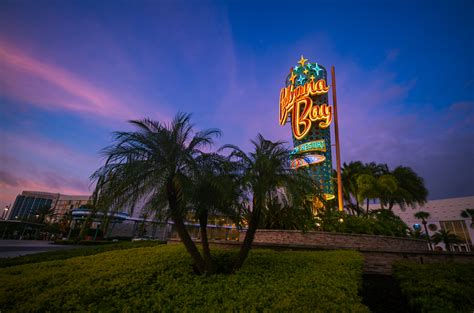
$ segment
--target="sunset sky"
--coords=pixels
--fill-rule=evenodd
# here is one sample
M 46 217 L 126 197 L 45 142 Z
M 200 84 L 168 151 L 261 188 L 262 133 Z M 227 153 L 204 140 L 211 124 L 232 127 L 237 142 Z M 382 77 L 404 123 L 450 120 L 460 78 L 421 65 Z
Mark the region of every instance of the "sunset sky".
M 219 144 L 232 143 L 249 150 L 249 140 L 260 132 L 267 138 L 291 141 L 291 127 L 278 124 L 279 92 L 290 69 L 302 55 L 329 68 L 336 66 L 342 158 L 345 163 L 354 160 L 388 163 L 391 168 L 400 165 L 410 166 L 425 179 L 432 199 L 474 195 L 474 61 L 474 2 L 469 0 L 441 1 L 300 1 L 262 1 L 258 3 L 238 1 L 41 1 L 1 0 L 0 9 L 0 205 L 10 204 L 22 190 L 36 190 L 77 194 L 90 193 L 89 175 L 103 162 L 99 151 L 111 142 L 111 131 L 130 129 L 127 120 L 147 117 L 168 122 L 178 111 L 191 112 L 197 129 L 216 127 L 224 132 Z

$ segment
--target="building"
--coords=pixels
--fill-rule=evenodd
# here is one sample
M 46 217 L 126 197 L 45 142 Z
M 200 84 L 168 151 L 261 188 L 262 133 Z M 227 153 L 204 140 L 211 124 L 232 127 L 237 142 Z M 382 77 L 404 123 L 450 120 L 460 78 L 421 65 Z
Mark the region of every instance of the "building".
M 474 209 L 474 196 L 469 197 L 463 197 L 428 201 L 424 206 L 413 209 L 409 207 L 402 211 L 398 206 L 393 206 L 393 212 L 399 216 L 411 229 L 421 228 L 421 231 L 424 232 L 423 226 L 420 220 L 415 218 L 414 214 L 420 211 L 428 212 L 430 215 L 427 221 L 427 225 L 430 236 L 441 229 L 448 230 L 458 236 L 464 243 L 454 245 L 454 251 L 474 251 L 473 245 L 474 239 L 474 226 L 471 218 L 465 218 L 461 217 L 461 212 L 466 209 Z M 379 209 L 379 204 L 371 204 L 370 209 Z M 447 250 L 443 243 L 437 245 L 444 250 Z
M 58 193 L 54 193 L 35 191 L 24 191 L 19 195 L 18 195 L 12 207 L 10 208 L 8 218 L 9 220 L 28 219 L 33 219 L 36 217 L 38 209 L 44 206 L 53 208 L 54 213 L 50 218 L 50 220 L 55 222 L 60 220 L 65 214 L 74 208 L 77 208 L 89 202 L 90 196 L 86 195 L 66 195 Z
M 56 222 L 60 220 L 65 214 L 73 209 L 78 208 L 88 203 L 90 199 L 90 196 L 84 195 L 68 195 L 60 194 L 54 207 L 54 214 L 52 220 Z

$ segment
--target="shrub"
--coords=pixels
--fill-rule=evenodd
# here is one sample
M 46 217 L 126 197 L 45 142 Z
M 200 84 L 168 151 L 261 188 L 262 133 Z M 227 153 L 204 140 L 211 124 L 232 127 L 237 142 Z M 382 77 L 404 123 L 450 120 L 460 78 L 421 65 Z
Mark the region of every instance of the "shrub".
M 240 271 L 233 275 L 218 274 L 209 276 L 194 275 L 190 265 L 192 261 L 181 245 L 164 246 L 107 252 L 98 255 L 18 266 L 0 270 L 0 305 L 2 312 L 57 311 L 76 311 L 111 312 L 120 311 L 149 312 L 173 311 L 182 312 L 250 311 L 357 312 L 369 312 L 361 303 L 357 293 L 361 285 L 362 256 L 355 251 L 329 251 L 279 252 L 268 250 L 251 251 L 250 256 Z M 215 257 L 224 260 L 235 256 L 234 251 L 216 250 Z
M 329 210 L 325 210 L 319 213 L 318 217 L 321 230 L 326 231 L 333 231 L 345 233 L 370 234 L 375 235 L 395 236 L 400 237 L 407 237 L 409 227 L 397 216 L 389 210 L 374 210 L 369 216 L 356 216 Z
M 474 264 L 447 263 L 419 264 L 407 262 L 401 262 L 394 265 L 394 276 L 399 283 L 403 294 L 407 297 L 410 305 L 415 312 L 472 312 L 474 309 Z

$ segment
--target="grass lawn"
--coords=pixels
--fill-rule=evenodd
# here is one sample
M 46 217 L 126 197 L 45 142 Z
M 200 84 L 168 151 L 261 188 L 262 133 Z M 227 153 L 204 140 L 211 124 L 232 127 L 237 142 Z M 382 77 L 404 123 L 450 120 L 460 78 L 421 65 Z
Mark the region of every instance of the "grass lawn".
M 395 265 L 394 270 L 394 276 L 398 281 L 403 294 L 407 297 L 410 305 L 415 312 L 438 312 L 443 313 L 447 312 L 451 313 L 462 312 L 470 313 L 474 312 L 474 263 L 449 263 L 419 264 L 406 262 L 402 262 Z
M 0 269 L 0 308 L 2 312 L 60 311 L 141 312 L 174 311 L 178 312 L 279 311 L 308 312 L 368 312 L 358 295 L 362 277 L 362 256 L 355 251 L 289 251 L 253 250 L 241 271 L 234 275 L 214 275 L 205 277 L 193 275 L 190 258 L 181 245 L 160 245 L 158 246 L 105 252 L 95 255 L 21 265 Z M 234 255 L 234 251 L 216 250 L 219 260 L 228 260 Z
M 126 242 L 112 243 L 104 245 L 91 246 L 87 247 L 81 247 L 73 249 L 53 251 L 46 252 L 26 255 L 12 258 L 0 258 L 0 268 L 14 266 L 24 264 L 35 263 L 54 260 L 68 259 L 75 257 L 92 255 L 108 251 L 124 249 L 130 249 L 140 247 L 146 247 L 155 246 L 159 244 L 163 244 L 166 242 L 160 241 L 148 241 L 132 242 L 128 241 Z

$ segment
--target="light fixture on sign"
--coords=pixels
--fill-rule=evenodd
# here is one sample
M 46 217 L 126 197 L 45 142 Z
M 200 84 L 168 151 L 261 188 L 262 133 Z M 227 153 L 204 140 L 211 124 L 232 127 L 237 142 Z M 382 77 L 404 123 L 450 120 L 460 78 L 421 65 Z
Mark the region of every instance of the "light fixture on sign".
M 322 162 L 326 159 L 325 156 L 321 155 L 305 155 L 304 157 L 293 159 L 291 162 L 291 168 L 296 169 L 301 167 L 308 166 L 311 164 L 317 164 Z

